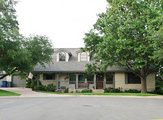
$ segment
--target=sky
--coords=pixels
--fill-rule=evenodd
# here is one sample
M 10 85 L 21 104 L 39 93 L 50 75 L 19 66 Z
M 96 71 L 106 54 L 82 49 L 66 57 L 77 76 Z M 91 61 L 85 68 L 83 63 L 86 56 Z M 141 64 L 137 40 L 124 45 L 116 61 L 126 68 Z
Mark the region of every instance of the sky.
M 19 2 L 16 6 L 17 14 L 17 18 L 19 23 L 20 33 L 27 37 L 31 34 L 32 35 L 46 35 L 50 39 L 52 43 L 54 48 L 75 48 L 84 47 L 84 41 L 83 39 L 85 35 L 84 34 L 90 30 L 96 22 L 98 17 L 96 16 L 100 13 L 105 12 L 108 5 L 106 1 L 107 0 L 19 0 Z

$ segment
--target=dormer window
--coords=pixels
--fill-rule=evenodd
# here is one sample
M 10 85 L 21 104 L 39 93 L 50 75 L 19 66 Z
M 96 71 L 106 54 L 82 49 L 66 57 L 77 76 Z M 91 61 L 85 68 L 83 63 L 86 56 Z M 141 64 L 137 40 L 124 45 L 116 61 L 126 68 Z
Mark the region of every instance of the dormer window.
M 66 54 L 64 52 L 60 52 L 62 53 L 59 53 L 59 61 L 66 61 Z
M 80 61 L 87 61 L 87 53 L 86 52 L 82 52 L 80 55 Z
M 84 51 L 78 50 L 76 51 L 78 58 L 78 62 L 83 62 L 81 61 L 89 62 L 90 60 L 90 56 L 88 51 Z
M 56 56 L 57 56 L 56 60 L 57 62 L 61 61 L 65 61 L 68 62 L 70 57 L 72 56 L 71 52 L 70 52 L 65 49 L 58 49 L 56 52 Z

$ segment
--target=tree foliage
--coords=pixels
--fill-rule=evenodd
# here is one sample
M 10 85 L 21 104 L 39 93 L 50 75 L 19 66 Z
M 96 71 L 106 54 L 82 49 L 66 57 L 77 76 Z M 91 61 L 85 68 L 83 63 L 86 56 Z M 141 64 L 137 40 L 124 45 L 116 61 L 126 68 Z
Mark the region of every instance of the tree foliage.
M 19 32 L 18 22 L 16 18 L 16 9 L 15 11 L 14 6 L 17 2 L 13 0 L 0 0 L 0 71 L 5 71 L 6 73 L 5 75 L 0 77 L 0 79 L 1 79 L 8 75 L 12 74 L 15 72 L 22 74 L 23 73 L 27 73 L 31 72 L 34 68 L 35 65 L 40 64 L 44 67 L 44 63 L 48 63 L 52 60 L 51 56 L 53 53 L 53 51 L 51 43 L 47 37 L 43 36 L 35 35 L 37 36 L 31 36 L 27 38 L 23 37 Z
M 91 54 L 96 54 L 95 61 L 94 65 L 88 65 L 89 69 L 93 68 L 95 70 L 95 65 L 97 70 L 105 71 L 108 66 L 112 66 L 117 65 L 123 67 L 125 66 L 129 71 L 131 71 L 141 77 L 142 88 L 142 92 L 145 93 L 147 92 L 146 81 L 146 77 L 151 73 L 157 70 L 159 68 L 155 66 L 156 61 L 152 57 L 154 56 L 154 52 L 156 49 L 154 44 L 155 42 L 154 35 L 157 31 L 161 30 L 163 22 L 163 15 L 162 17 L 163 9 L 163 2 L 160 0 L 108 0 L 110 7 L 108 7 L 106 13 L 103 13 L 98 16 L 99 17 L 97 21 L 94 25 L 94 28 L 90 32 L 85 34 L 84 40 L 86 45 L 85 49 L 91 52 Z
M 159 69 L 157 72 L 156 79 L 157 80 L 156 83 L 160 83 L 162 85 L 160 86 L 163 86 L 163 82 L 161 81 L 163 81 L 163 28 L 159 29 L 161 30 L 155 32 L 154 35 L 155 42 L 154 47 L 155 47 L 154 56 L 152 57 L 155 61 L 155 63 L 158 63 Z M 162 82 L 162 84 L 161 83 Z

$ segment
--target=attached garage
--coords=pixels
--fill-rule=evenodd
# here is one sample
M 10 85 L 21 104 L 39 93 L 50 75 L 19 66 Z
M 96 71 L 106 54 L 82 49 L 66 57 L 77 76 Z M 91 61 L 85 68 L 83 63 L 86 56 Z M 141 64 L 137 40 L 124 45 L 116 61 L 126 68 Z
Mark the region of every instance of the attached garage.
M 12 87 L 26 87 L 26 80 L 21 79 L 19 76 L 13 76 L 12 81 Z

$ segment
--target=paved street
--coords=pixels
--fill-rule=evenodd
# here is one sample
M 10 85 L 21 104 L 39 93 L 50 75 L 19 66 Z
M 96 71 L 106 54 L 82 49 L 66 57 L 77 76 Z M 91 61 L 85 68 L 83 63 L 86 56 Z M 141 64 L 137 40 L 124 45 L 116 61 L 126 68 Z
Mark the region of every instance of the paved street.
M 163 99 L 143 98 L 139 98 L 117 97 L 85 97 L 75 96 L 73 97 L 48 97 L 44 98 L 40 97 L 35 97 L 27 98 L 29 97 L 15 98 L 0 98 L 0 120 L 140 120 L 163 119 Z

